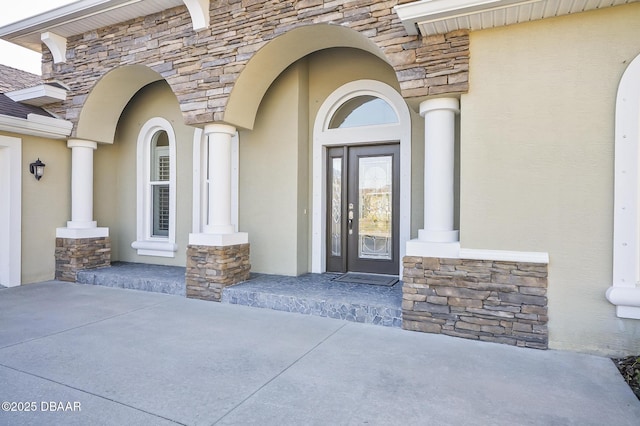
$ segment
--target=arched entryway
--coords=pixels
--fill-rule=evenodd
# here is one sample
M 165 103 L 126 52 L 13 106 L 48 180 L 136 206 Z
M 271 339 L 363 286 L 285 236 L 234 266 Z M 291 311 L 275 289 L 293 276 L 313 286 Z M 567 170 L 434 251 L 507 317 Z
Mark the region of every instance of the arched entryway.
M 404 247 L 410 236 L 411 186 L 411 126 L 409 110 L 402 96 L 387 84 L 373 80 L 359 80 L 345 84 L 333 92 L 324 102 L 317 114 L 313 131 L 312 228 L 312 271 L 318 273 L 327 271 L 344 272 L 349 271 L 400 274 L 400 260 L 404 254 Z

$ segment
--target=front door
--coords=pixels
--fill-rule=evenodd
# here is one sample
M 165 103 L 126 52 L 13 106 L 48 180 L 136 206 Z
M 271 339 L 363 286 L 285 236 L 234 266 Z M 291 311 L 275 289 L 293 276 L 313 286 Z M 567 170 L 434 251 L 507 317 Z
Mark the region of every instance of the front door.
M 327 183 L 327 272 L 360 272 L 398 275 L 399 268 L 399 144 L 355 146 L 332 147 L 328 149 Z

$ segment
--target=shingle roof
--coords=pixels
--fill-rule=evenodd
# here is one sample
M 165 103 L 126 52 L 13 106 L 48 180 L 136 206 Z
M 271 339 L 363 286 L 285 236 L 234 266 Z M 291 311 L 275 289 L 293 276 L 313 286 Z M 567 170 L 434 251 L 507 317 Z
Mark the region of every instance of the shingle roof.
M 0 93 L 4 93 L 35 86 L 42 84 L 41 76 L 24 71 L 0 64 Z
M 31 87 L 42 84 L 42 80 L 40 76 L 24 71 L 0 64 L 0 115 L 26 119 L 30 113 L 51 117 L 51 115 L 42 108 L 16 102 L 9 98 L 4 93 Z

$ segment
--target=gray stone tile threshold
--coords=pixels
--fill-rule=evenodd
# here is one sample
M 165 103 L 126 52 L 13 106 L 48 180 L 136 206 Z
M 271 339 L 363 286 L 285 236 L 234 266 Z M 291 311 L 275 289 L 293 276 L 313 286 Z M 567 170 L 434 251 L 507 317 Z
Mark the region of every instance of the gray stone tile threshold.
M 343 274 L 306 274 L 296 277 L 252 273 L 249 280 L 224 289 L 222 295 L 222 303 L 243 305 L 253 307 L 270 309 L 392 327 L 401 327 L 402 319 L 401 303 L 402 299 L 402 281 L 391 286 L 369 285 L 334 281 Z M 114 262 L 111 267 L 82 271 L 77 274 L 78 283 L 147 291 L 171 294 L 185 297 L 185 267 L 121 262 Z

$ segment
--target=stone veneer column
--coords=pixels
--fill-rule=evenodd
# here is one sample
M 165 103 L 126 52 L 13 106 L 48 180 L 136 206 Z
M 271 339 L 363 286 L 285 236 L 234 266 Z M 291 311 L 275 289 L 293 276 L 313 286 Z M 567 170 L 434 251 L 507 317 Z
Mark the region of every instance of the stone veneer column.
M 108 228 L 102 227 L 97 227 L 97 222 L 93 220 L 93 151 L 98 147 L 96 142 L 74 139 L 70 139 L 67 144 L 72 151 L 71 195 L 72 201 L 72 211 L 71 220 L 67 222 L 67 227 L 56 229 L 56 248 L 55 252 L 56 264 L 56 279 L 68 281 L 75 281 L 77 271 L 110 265 L 111 248 Z
M 424 229 L 418 230 L 418 239 L 409 241 L 407 245 L 407 255 L 414 256 L 441 256 L 450 257 L 457 256 L 459 251 L 459 231 L 454 229 L 454 212 L 455 120 L 455 116 L 459 111 L 459 101 L 455 98 L 438 98 L 425 101 L 420 104 L 420 114 L 424 117 L 425 123 L 424 199 Z
M 208 214 L 202 233 L 193 233 L 189 235 L 189 245 L 187 249 L 186 286 L 187 297 L 216 301 L 220 301 L 222 288 L 248 279 L 250 271 L 248 233 L 235 232 L 235 228 L 231 221 L 231 140 L 236 132 L 235 127 L 220 123 L 205 125 L 204 132 L 207 137 L 208 149 L 208 168 L 209 184 L 207 192 Z

